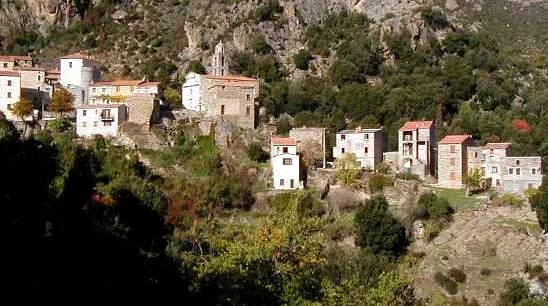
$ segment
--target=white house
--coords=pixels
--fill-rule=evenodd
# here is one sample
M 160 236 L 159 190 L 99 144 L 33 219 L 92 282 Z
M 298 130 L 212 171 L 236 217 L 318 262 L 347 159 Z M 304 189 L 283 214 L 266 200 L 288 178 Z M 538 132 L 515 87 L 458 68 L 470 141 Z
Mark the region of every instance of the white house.
M 359 127 L 353 130 L 344 130 L 337 133 L 336 138 L 336 145 L 333 149 L 333 158 L 341 158 L 345 153 L 354 153 L 362 168 L 374 170 L 376 166 L 382 162 L 384 145 L 384 137 L 382 129 L 363 129 Z
M 60 79 L 59 81 L 62 86 L 73 94 L 75 98 L 74 103 L 75 106 L 88 103 L 88 91 L 91 84 L 95 81 L 99 80 L 100 76 L 100 73 L 96 63 L 89 54 L 82 53 L 77 53 L 65 56 L 60 59 Z
M 0 70 L 0 111 L 6 115 L 7 119 L 13 120 L 16 119 L 13 115 L 11 111 L 13 104 L 17 103 L 20 99 L 21 89 L 21 80 L 19 72 L 10 70 Z
M 122 104 L 111 104 L 107 105 L 98 104 L 94 105 L 81 105 L 76 108 L 76 132 L 79 137 L 87 138 L 92 137 L 95 135 L 101 135 L 105 137 L 116 137 L 118 134 L 119 125 L 127 119 L 127 107 Z
M 185 81 L 182 87 L 182 102 L 185 109 L 196 111 L 206 111 L 205 107 L 202 103 L 202 85 L 202 75 L 192 72 L 191 72 L 186 75 Z
M 159 92 L 159 86 L 160 82 L 151 82 L 144 80 L 116 80 L 114 81 L 101 81 L 92 83 L 89 88 L 89 104 L 96 104 L 121 103 L 129 97 L 133 95 L 143 95 L 147 94 L 156 98 Z M 119 100 L 114 99 L 119 97 Z
M 274 188 L 278 190 L 286 190 L 303 188 L 303 184 L 300 173 L 300 158 L 297 149 L 297 142 L 294 138 L 284 137 L 271 137 L 271 162 L 273 173 Z

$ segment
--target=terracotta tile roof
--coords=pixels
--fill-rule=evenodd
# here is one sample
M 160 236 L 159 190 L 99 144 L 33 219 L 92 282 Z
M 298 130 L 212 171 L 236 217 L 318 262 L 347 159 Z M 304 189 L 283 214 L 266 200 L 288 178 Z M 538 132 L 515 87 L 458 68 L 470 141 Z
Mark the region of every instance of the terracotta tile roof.
M 206 75 L 202 75 L 206 78 L 211 79 L 223 80 L 230 81 L 237 81 L 256 82 L 259 80 L 252 78 L 240 76 L 222 76 Z
M 505 142 L 507 143 L 487 143 L 485 146 L 485 148 L 490 149 L 505 149 L 512 146 L 512 143 Z
M 272 144 L 275 145 L 294 146 L 298 145 L 296 139 L 288 137 L 272 137 L 271 140 Z
M 473 138 L 469 135 L 446 135 L 442 140 L 437 143 L 440 144 L 461 144 L 468 140 Z
M 93 83 L 92 86 L 100 87 L 101 86 L 135 86 L 142 87 L 157 86 L 161 83 L 159 82 L 152 82 L 141 80 L 117 80 L 113 81 L 101 81 Z
M 13 68 L 16 70 L 31 71 L 46 71 L 46 69 L 41 67 L 20 67 L 18 66 Z
M 357 133 L 355 134 L 366 133 L 375 133 L 383 130 L 379 128 L 372 129 L 368 128 L 362 128 L 360 129 L 352 129 L 342 130 L 336 133 L 339 134 L 352 134 Z
M 408 131 L 412 130 L 421 129 L 428 129 L 432 127 L 433 123 L 433 121 L 408 121 L 410 122 L 406 122 L 402 128 L 399 129 L 401 130 Z
M 32 57 L 28 56 L 16 55 L 0 55 L 0 61 L 17 61 L 21 60 L 28 61 L 32 61 Z
M 87 104 L 83 105 L 77 106 L 74 108 L 79 109 L 88 109 L 105 108 L 116 108 L 125 107 L 125 105 L 121 104 Z
M 0 76 L 15 77 L 20 77 L 20 73 L 16 71 L 10 70 L 0 70 Z
M 92 59 L 91 55 L 85 52 L 78 52 L 76 53 L 75 53 L 63 56 L 61 59 Z

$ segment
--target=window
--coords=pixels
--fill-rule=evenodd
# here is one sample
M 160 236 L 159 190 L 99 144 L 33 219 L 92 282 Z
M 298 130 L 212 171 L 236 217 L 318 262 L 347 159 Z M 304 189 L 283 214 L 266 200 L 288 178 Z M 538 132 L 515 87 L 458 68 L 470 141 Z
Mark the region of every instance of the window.
M 111 126 L 112 124 L 112 122 L 110 121 L 105 121 L 104 124 L 104 126 Z
M 7 82 L 7 86 L 12 86 L 12 80 L 8 80 Z
M 455 163 L 455 158 L 453 157 L 454 158 L 450 158 L 450 166 L 455 166 L 456 162 Z
M 71 62 L 69 62 L 69 68 L 73 68 L 73 63 Z
M 288 158 L 284 158 L 283 161 L 283 165 L 292 165 L 292 159 Z
M 246 100 L 249 101 L 251 100 L 251 98 L 250 94 L 247 94 L 246 96 Z
M 291 179 L 290 182 L 290 188 L 294 188 L 294 179 Z
M 344 154 L 345 152 L 345 148 L 341 148 L 341 153 Z
M 474 152 L 474 158 L 478 158 L 478 152 Z
M 95 127 L 99 126 L 98 125 L 98 123 L 96 120 L 93 125 Z
M 492 169 L 491 173 L 498 173 L 498 168 L 496 167 L 492 167 Z
M 280 186 L 284 186 L 284 179 L 280 179 L 279 184 Z
M 86 127 L 86 122 L 82 122 L 82 127 Z
M 448 179 L 452 180 L 455 180 L 456 178 L 456 173 L 454 172 L 450 172 L 450 178 Z
M 500 181 L 498 178 L 496 181 L 496 186 L 500 186 Z
M 250 117 L 251 108 L 252 107 L 248 106 L 246 108 L 246 117 Z
M 481 175 L 484 176 L 485 176 L 486 172 L 486 168 L 485 167 L 481 167 Z
M 516 168 L 516 175 L 521 175 L 521 168 Z
M 518 165 L 520 165 L 520 161 L 518 160 L 516 160 L 516 165 L 520 166 Z
M 367 155 L 368 153 L 368 147 L 365 147 L 364 150 L 364 154 Z
M 82 116 L 86 116 L 87 115 L 87 111 L 85 110 L 82 111 Z
M 41 81 L 41 75 L 37 75 L 37 80 L 40 81 Z
M 532 168 L 531 170 L 531 174 L 533 175 L 537 175 L 536 174 L 537 170 L 536 172 L 537 169 L 536 168 Z
M 5 68 L 9 67 L 8 66 L 8 63 L 4 63 L 3 66 Z
M 96 93 L 96 89 L 94 86 L 92 89 L 93 94 L 94 93 Z
M 225 111 L 225 105 L 221 105 L 221 115 L 224 115 Z
M 11 92 L 8 92 L 7 94 L 7 98 L 11 98 L 12 96 Z
M 369 134 L 364 134 L 364 140 L 369 140 Z
M 102 88 L 101 92 L 102 91 L 104 94 L 106 92 L 106 88 Z
M 453 145 L 451 145 L 450 148 L 450 153 L 456 153 L 456 147 Z
M 341 136 L 341 140 L 345 140 L 347 138 L 345 136 L 347 135 L 342 134 Z
M 283 147 L 282 150 L 283 153 L 288 153 L 288 147 Z
M 508 174 L 513 175 L 513 168 L 509 168 L 508 170 Z
M 85 92 L 83 89 L 81 92 L 81 102 L 84 103 L 85 101 Z
M 12 104 L 7 104 L 7 109 L 10 110 L 12 109 Z
M 494 149 L 490 149 L 490 155 L 493 155 L 494 153 Z

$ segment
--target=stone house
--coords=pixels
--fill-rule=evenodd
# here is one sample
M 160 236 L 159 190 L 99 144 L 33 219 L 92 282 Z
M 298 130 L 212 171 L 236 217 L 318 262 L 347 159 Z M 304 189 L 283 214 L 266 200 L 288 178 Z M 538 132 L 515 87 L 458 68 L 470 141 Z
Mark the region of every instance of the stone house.
M 119 132 L 119 127 L 122 122 L 126 121 L 127 117 L 127 109 L 125 105 L 117 104 L 95 104 L 93 105 L 81 105 L 76 108 L 76 132 L 79 137 L 85 138 L 89 138 L 97 135 L 101 135 L 105 137 L 117 137 Z
M 18 120 L 13 115 L 11 111 L 14 104 L 20 100 L 21 90 L 21 79 L 19 71 L 7 70 L 0 70 L 0 111 L 5 115 L 8 120 Z
M 384 136 L 383 129 L 363 129 L 359 127 L 353 130 L 342 130 L 336 134 L 336 145 L 333 149 L 333 155 L 334 159 L 342 157 L 345 153 L 354 153 L 362 168 L 373 170 L 382 162 L 385 141 L 384 140 Z
M 270 150 L 274 189 L 279 190 L 283 190 L 300 189 L 304 187 L 303 177 L 301 174 L 300 156 L 297 150 L 297 143 L 296 139 L 287 137 L 271 137 L 271 146 Z
M 42 113 L 51 100 L 55 87 L 47 83 L 46 76 L 46 69 L 39 67 L 17 67 L 16 70 L 20 73 L 21 79 L 21 95 L 32 101 L 36 109 L 41 109 Z
M 470 135 L 446 135 L 438 144 L 438 183 L 441 187 L 450 188 L 463 188 L 464 178 L 468 173 L 468 148 L 474 145 L 474 141 Z
M 210 75 L 202 75 L 197 73 L 191 72 L 186 75 L 184 84 L 182 86 L 182 102 L 183 106 L 186 110 L 195 111 L 207 116 L 224 119 L 245 129 L 254 129 L 257 125 L 258 110 L 256 99 L 259 94 L 259 83 L 257 79 L 240 76 L 233 76 L 229 75 L 228 66 L 229 59 L 226 55 L 224 46 L 221 41 L 215 48 L 215 53 L 212 58 L 212 65 L 209 70 Z
M 451 158 L 455 158 L 455 164 L 460 164 L 462 161 L 462 170 L 460 174 L 464 175 L 473 169 L 480 170 L 482 177 L 486 182 L 488 187 L 507 193 L 521 194 L 529 188 L 538 188 L 542 183 L 542 158 L 537 156 L 531 157 L 520 157 L 512 156 L 512 143 L 488 143 L 484 146 L 475 146 L 473 140 L 468 137 L 464 139 L 466 135 L 452 135 L 447 137 L 438 144 L 439 157 L 438 170 L 438 182 L 442 187 L 457 188 L 462 188 L 462 182 L 459 184 L 451 180 L 451 172 L 455 173 L 455 180 L 459 180 L 459 172 L 457 167 L 451 166 Z M 450 143 L 459 141 L 457 140 L 463 140 L 460 147 L 455 144 Z M 455 153 L 451 153 L 451 145 L 455 145 L 454 149 Z M 452 141 L 445 140 L 449 137 Z M 466 170 L 463 168 L 466 164 Z
M 302 153 L 306 154 L 308 153 L 304 151 L 309 150 L 313 150 L 317 149 L 321 151 L 322 161 L 322 167 L 325 168 L 326 166 L 326 137 L 327 129 L 318 127 L 302 127 L 300 128 L 294 128 L 289 131 L 289 137 L 293 138 L 297 140 L 297 149 Z M 315 152 L 310 152 L 307 154 L 313 154 Z
M 16 55 L 0 55 L 0 69 L 15 69 L 25 67 L 31 67 L 33 66 L 33 62 L 32 57 L 28 56 Z
M 431 175 L 435 175 L 436 157 L 435 149 L 436 139 L 436 131 L 433 121 L 411 121 L 406 123 L 399 129 L 398 142 L 398 166 L 399 170 L 414 174 L 423 179 Z

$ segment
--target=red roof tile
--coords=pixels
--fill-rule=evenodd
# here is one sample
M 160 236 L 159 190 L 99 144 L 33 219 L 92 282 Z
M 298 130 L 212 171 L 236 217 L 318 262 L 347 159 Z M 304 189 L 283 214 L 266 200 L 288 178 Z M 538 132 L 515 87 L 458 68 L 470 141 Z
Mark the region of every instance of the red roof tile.
M 473 138 L 469 135 L 448 135 L 444 137 L 438 144 L 461 144 L 468 140 Z
M 409 131 L 409 130 L 424 129 L 428 129 L 432 127 L 433 123 L 433 121 L 408 121 L 410 122 L 406 122 L 404 125 L 400 130 Z
M 125 107 L 125 105 L 121 104 L 84 104 L 82 105 L 74 107 L 77 109 L 88 109 L 105 108 L 118 108 Z
M 61 59 L 92 59 L 91 55 L 85 52 L 77 52 L 79 53 L 75 53 L 71 54 L 61 57 Z
M 239 76 L 222 76 L 206 75 L 202 75 L 206 78 L 210 79 L 214 79 L 230 81 L 240 81 L 257 82 L 257 79 L 247 77 Z
M 485 146 L 485 148 L 490 149 L 505 149 L 512 146 L 512 143 L 487 143 Z
M 0 70 L 0 76 L 15 77 L 19 77 L 20 75 L 20 73 L 16 71 L 10 70 Z
M 297 143 L 296 139 L 288 137 L 272 137 L 271 140 L 272 144 L 275 145 L 296 146 L 297 144 Z
M 18 55 L 0 55 L 0 61 L 17 61 L 21 60 L 28 61 L 32 61 L 32 57 L 28 56 Z

